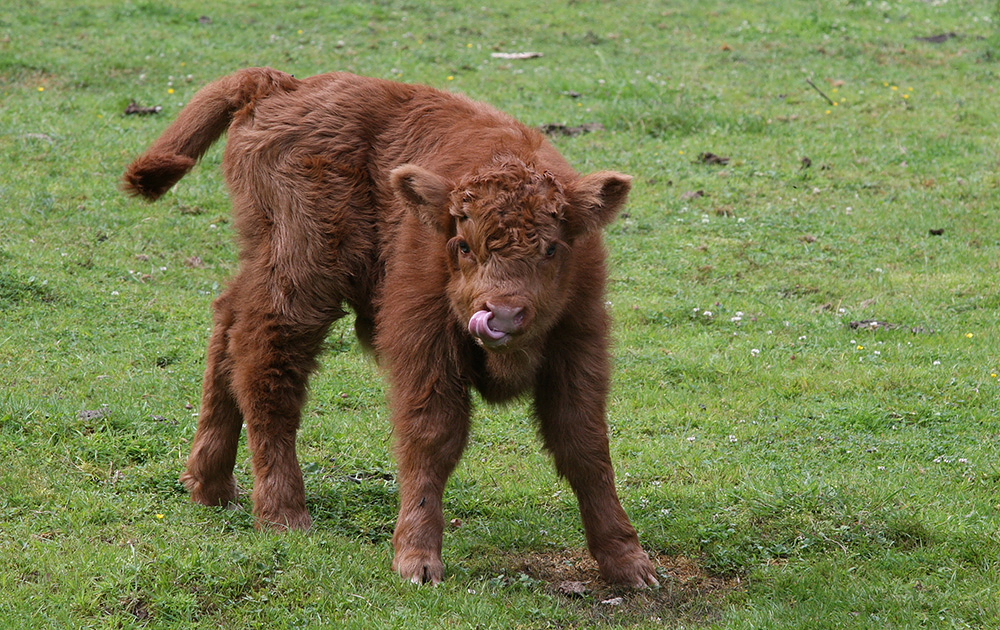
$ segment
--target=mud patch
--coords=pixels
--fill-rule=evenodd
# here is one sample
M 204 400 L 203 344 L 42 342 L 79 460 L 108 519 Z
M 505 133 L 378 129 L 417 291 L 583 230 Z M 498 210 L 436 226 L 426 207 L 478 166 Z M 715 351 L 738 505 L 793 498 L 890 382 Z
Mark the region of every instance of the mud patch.
M 540 125 L 539 129 L 548 136 L 566 136 L 573 137 L 592 132 L 605 130 L 605 126 L 600 123 L 588 123 L 577 126 L 569 126 L 564 124 L 552 123 Z
M 943 33 L 931 36 L 923 36 L 925 37 L 918 36 L 914 37 L 915 40 L 935 44 L 941 44 L 955 38 L 959 38 L 960 36 L 952 31 L 947 33 Z
M 523 576 L 542 583 L 546 591 L 580 613 L 589 622 L 603 624 L 675 623 L 702 624 L 717 622 L 721 619 L 725 595 L 743 589 L 741 578 L 712 575 L 688 557 L 661 555 L 652 557 L 660 584 L 659 588 L 638 590 L 607 584 L 601 580 L 596 562 L 586 552 L 569 550 L 503 557 L 502 563 L 508 575 Z

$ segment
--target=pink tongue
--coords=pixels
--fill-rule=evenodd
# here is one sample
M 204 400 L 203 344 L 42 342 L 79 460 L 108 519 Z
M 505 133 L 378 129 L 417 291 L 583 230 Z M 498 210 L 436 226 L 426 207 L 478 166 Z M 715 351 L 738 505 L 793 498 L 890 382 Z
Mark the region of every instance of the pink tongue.
M 480 310 L 473 315 L 470 320 L 468 326 L 470 333 L 479 338 L 486 339 L 498 340 L 504 337 L 506 333 L 491 329 L 488 324 L 493 315 L 490 311 Z

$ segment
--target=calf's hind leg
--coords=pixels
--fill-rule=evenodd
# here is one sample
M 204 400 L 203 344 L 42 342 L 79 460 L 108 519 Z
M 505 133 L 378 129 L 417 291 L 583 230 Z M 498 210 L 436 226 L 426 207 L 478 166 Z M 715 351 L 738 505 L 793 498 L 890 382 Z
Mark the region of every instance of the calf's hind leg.
M 316 358 L 330 323 L 306 329 L 286 322 L 281 316 L 264 311 L 247 309 L 243 322 L 238 319 L 231 332 L 230 351 L 233 358 L 233 390 L 246 423 L 254 473 L 253 505 L 258 526 L 280 529 L 308 529 L 312 522 L 305 504 L 305 487 L 296 452 L 296 439 L 302 408 L 305 402 L 309 375 L 317 367 Z
M 226 505 L 236 500 L 238 491 L 233 472 L 243 420 L 243 416 L 233 395 L 231 386 L 232 366 L 228 350 L 229 331 L 233 321 L 231 294 L 228 290 L 215 301 L 215 328 L 209 345 L 198 428 L 187 464 L 187 468 L 181 479 L 190 492 L 193 501 L 207 505 Z
M 207 504 L 225 504 L 235 499 L 236 487 L 232 474 L 242 423 L 246 424 L 254 471 L 253 505 L 258 526 L 282 529 L 305 529 L 311 526 L 311 519 L 306 508 L 304 483 L 296 452 L 296 437 L 302 408 L 305 403 L 308 377 L 317 365 L 316 359 L 330 324 L 343 312 L 329 307 L 322 317 L 312 316 L 309 324 L 298 323 L 270 308 L 272 301 L 264 290 L 255 290 L 250 274 L 242 274 L 233 280 L 232 286 L 216 303 L 216 326 L 210 346 L 199 426 L 183 480 L 190 490 L 195 501 Z

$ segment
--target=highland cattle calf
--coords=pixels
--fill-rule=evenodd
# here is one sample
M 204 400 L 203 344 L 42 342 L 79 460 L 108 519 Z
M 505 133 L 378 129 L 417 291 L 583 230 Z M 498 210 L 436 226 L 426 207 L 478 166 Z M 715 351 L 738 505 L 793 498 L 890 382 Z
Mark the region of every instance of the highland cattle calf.
M 475 387 L 489 403 L 531 394 L 543 443 L 577 495 L 589 547 L 607 581 L 637 586 L 656 585 L 655 571 L 617 497 L 604 417 L 609 384 L 609 320 L 604 299 L 606 276 L 602 231 L 625 204 L 632 178 L 609 170 L 581 177 L 539 132 L 482 103 L 426 87 L 332 72 L 301 80 L 269 68 L 251 68 L 213 82 L 198 92 L 163 135 L 127 169 L 124 186 L 128 192 L 153 200 L 167 192 L 223 133 L 229 132 L 223 167 L 231 193 L 241 252 L 239 272 L 215 303 L 215 325 L 209 347 L 199 424 L 183 480 L 196 502 L 222 506 L 238 499 L 233 473 L 241 427 L 246 425 L 254 472 L 253 510 L 260 527 L 305 529 L 311 526 L 295 445 L 309 377 L 330 325 L 350 310 L 361 342 L 376 353 L 389 376 L 401 502 L 394 538 L 396 572 L 417 583 L 442 581 L 443 490 L 466 445 L 470 419 L 470 390 Z

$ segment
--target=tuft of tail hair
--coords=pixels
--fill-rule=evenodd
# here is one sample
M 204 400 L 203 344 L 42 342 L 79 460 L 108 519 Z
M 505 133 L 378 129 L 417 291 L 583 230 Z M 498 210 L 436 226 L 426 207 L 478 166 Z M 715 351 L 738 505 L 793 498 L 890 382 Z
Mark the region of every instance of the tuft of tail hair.
M 124 176 L 123 189 L 129 194 L 155 200 L 162 196 L 193 168 L 197 161 L 228 128 L 237 112 L 274 93 L 296 90 L 301 82 L 290 75 L 270 68 L 247 68 L 217 80 L 202 88 L 174 121 L 143 155 L 136 159 L 128 168 Z

